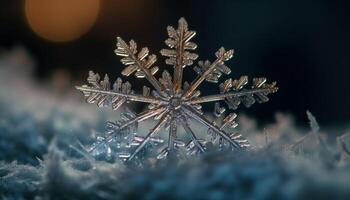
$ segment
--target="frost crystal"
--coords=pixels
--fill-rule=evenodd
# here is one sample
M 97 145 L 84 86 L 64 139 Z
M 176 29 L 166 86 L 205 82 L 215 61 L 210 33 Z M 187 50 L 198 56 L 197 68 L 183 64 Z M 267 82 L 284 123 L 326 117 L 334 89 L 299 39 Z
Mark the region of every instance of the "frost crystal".
M 111 105 L 113 110 L 117 110 L 122 104 L 130 102 L 139 102 L 148 103 L 148 110 L 136 115 L 130 112 L 124 113 L 121 120 L 107 125 L 112 129 L 104 136 L 100 138 L 90 151 L 94 154 L 99 152 L 95 149 L 105 149 L 107 153 L 111 153 L 111 149 L 124 145 L 127 149 L 131 147 L 132 151 L 122 153 L 118 156 L 126 160 L 131 160 L 145 150 L 147 145 L 154 143 L 163 143 L 163 139 L 157 138 L 157 133 L 164 127 L 169 130 L 167 144 L 165 148 L 159 152 L 157 158 L 161 159 L 183 147 L 187 150 L 188 155 L 195 155 L 205 152 L 211 144 L 216 144 L 221 149 L 241 149 L 249 146 L 248 141 L 240 134 L 231 130 L 237 126 L 235 119 L 237 115 L 233 113 L 223 116 L 225 108 L 220 105 L 219 101 L 223 101 L 227 104 L 229 109 L 236 110 L 241 103 L 248 107 L 256 102 L 263 103 L 269 100 L 267 95 L 277 91 L 276 82 L 270 84 L 266 83 L 266 78 L 254 78 L 250 87 L 245 87 L 248 83 L 248 76 L 243 76 L 235 80 L 230 78 L 222 82 L 219 86 L 220 94 L 205 96 L 200 96 L 199 85 L 204 81 L 218 83 L 220 77 L 224 74 L 230 74 L 231 69 L 224 63 L 232 58 L 234 50 L 226 50 L 222 47 L 215 53 L 216 59 L 211 62 L 207 60 L 198 62 L 198 66 L 193 67 L 198 76 L 191 83 L 183 82 L 183 71 L 186 66 L 191 66 L 198 57 L 193 51 L 198 46 L 190 40 L 195 36 L 196 32 L 188 29 L 188 25 L 183 17 L 178 22 L 178 29 L 168 25 L 167 30 L 169 38 L 164 43 L 169 47 L 160 51 L 161 55 L 166 57 L 166 64 L 173 66 L 174 70 L 173 76 L 165 69 L 159 79 L 154 76 L 160 69 L 154 65 L 157 59 L 155 54 L 150 54 L 147 46 L 138 51 L 136 42 L 132 40 L 128 43 L 118 37 L 115 53 L 122 57 L 121 62 L 126 66 L 122 72 L 125 77 L 133 74 L 138 78 L 144 78 L 148 80 L 154 89 L 143 86 L 143 94 L 135 94 L 129 82 L 124 82 L 119 77 L 112 85 L 107 75 L 101 80 L 99 74 L 90 71 L 88 79 L 88 85 L 83 85 L 75 88 L 82 91 L 88 103 L 96 103 L 98 107 Z M 152 117 L 159 122 L 145 136 L 137 136 L 137 124 Z M 192 120 L 200 123 L 208 128 L 209 139 L 202 139 L 189 127 Z M 214 111 L 215 120 L 210 120 L 205 117 L 201 108 L 201 103 L 215 102 Z M 188 136 L 181 136 L 177 134 L 181 126 Z M 110 147 L 114 142 L 117 147 Z

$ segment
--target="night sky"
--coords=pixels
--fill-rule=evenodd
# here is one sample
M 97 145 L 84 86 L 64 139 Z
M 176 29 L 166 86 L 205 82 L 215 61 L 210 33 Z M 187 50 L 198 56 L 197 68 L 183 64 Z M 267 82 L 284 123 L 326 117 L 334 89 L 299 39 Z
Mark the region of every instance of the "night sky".
M 276 111 L 289 112 L 296 116 L 297 120 L 302 122 L 306 121 L 305 111 L 310 110 L 317 118 L 320 123 L 325 125 L 344 124 L 350 122 L 350 86 L 349 82 L 350 66 L 350 5 L 345 1 L 339 1 L 273 0 L 269 1 L 253 0 L 202 1 L 126 0 L 103 0 L 97 21 L 90 31 L 78 39 L 70 42 L 62 43 L 54 43 L 41 38 L 34 33 L 28 25 L 24 14 L 23 1 L 4 0 L 0 4 L 0 49 L 5 50 L 17 45 L 21 45 L 27 48 L 38 64 L 35 77 L 39 79 L 44 79 L 58 69 L 65 69 L 71 73 L 75 81 L 80 82 L 86 78 L 88 70 L 92 69 L 102 74 L 107 73 L 116 78 L 122 68 L 119 58 L 114 55 L 116 37 L 121 35 L 125 40 L 134 39 L 140 46 L 148 46 L 152 53 L 159 54 L 159 50 L 165 47 L 163 41 L 167 38 L 166 25 L 177 26 L 177 20 L 183 16 L 188 21 L 190 30 L 196 30 L 197 34 L 194 40 L 198 45 L 199 58 L 213 60 L 215 51 L 222 46 L 235 49 L 235 56 L 228 64 L 232 70 L 230 77 L 237 78 L 242 75 L 257 76 L 265 76 L 270 80 L 276 80 L 280 88 L 278 93 L 271 95 L 271 101 L 263 105 L 256 105 L 244 111 L 260 119 L 271 120 Z M 215 84 L 207 83 L 201 87 L 205 95 L 218 89 Z M 185 79 L 193 80 L 194 74 L 192 67 L 186 67 L 185 72 Z M 171 70 L 170 66 L 163 64 L 164 59 L 160 58 L 157 63 L 161 68 Z M 133 77 L 128 77 L 129 81 L 136 82 L 134 88 L 140 88 L 137 84 L 144 81 L 134 81 Z

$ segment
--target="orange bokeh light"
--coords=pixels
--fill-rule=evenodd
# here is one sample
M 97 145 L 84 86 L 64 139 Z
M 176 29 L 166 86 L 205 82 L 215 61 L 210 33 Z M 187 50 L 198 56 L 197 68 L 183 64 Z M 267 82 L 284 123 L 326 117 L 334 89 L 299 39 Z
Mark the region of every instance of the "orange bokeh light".
M 97 18 L 100 8 L 100 0 L 25 0 L 25 14 L 29 25 L 36 34 L 45 39 L 56 42 L 65 42 L 74 40 L 80 37 L 92 28 Z

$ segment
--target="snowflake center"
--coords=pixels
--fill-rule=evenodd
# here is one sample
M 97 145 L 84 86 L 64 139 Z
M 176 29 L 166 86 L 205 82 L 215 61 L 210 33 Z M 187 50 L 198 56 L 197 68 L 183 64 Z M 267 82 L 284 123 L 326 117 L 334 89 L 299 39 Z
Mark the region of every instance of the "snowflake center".
M 181 98 L 177 97 L 172 97 L 169 102 L 169 104 L 171 107 L 172 108 L 176 110 L 180 108 L 181 106 Z

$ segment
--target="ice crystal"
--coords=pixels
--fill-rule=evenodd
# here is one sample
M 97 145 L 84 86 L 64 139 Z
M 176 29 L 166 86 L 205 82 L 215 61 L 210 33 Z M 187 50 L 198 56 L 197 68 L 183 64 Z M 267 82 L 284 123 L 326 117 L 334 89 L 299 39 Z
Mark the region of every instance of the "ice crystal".
M 136 117 L 135 113 L 127 108 L 121 115 L 121 119 L 114 122 L 108 122 L 106 126 L 106 131 L 102 133 L 97 133 L 93 134 L 95 137 L 95 141 L 88 150 L 94 157 L 103 159 L 112 160 L 118 158 L 123 160 L 129 158 L 131 155 L 130 151 L 137 147 L 144 139 L 144 137 L 138 134 L 138 123 L 136 122 L 122 130 L 121 131 L 119 127 L 126 123 L 130 120 Z M 150 137 L 149 141 L 148 146 L 157 146 L 163 143 L 165 141 L 159 137 Z M 109 135 L 113 135 L 113 137 L 108 137 Z M 152 149 L 151 147 L 147 149 Z M 138 157 L 143 157 L 142 155 Z
M 148 103 L 148 110 L 136 115 L 125 113 L 121 120 L 108 125 L 113 129 L 98 140 L 96 144 L 89 150 L 94 153 L 97 148 L 103 148 L 108 154 L 111 142 L 118 146 L 123 145 L 134 150 L 129 153 L 124 153 L 119 156 L 127 160 L 131 160 L 138 155 L 152 142 L 164 142 L 155 135 L 164 127 L 169 130 L 166 148 L 160 151 L 157 158 L 162 159 L 184 146 L 187 151 L 188 155 L 195 155 L 205 152 L 210 144 L 218 145 L 220 149 L 241 149 L 249 146 L 248 141 L 240 134 L 232 130 L 237 126 L 235 113 L 230 113 L 223 117 L 226 108 L 220 105 L 219 101 L 224 101 L 230 110 L 236 110 L 241 103 L 250 108 L 255 102 L 262 103 L 269 101 L 267 95 L 277 91 L 276 82 L 270 84 L 266 83 L 266 78 L 254 78 L 250 87 L 247 87 L 249 77 L 243 76 L 235 80 L 230 78 L 222 82 L 219 86 L 220 94 L 201 96 L 198 88 L 202 82 L 207 81 L 213 83 L 218 83 L 220 78 L 223 74 L 230 74 L 231 70 L 225 63 L 233 57 L 234 50 L 226 50 L 222 47 L 215 53 L 216 59 L 211 62 L 207 60 L 198 62 L 198 66 L 193 67 L 198 76 L 191 83 L 183 82 L 183 71 L 186 66 L 191 66 L 198 57 L 193 51 L 198 46 L 190 40 L 195 36 L 196 32 L 188 29 L 188 25 L 185 19 L 181 18 L 178 22 L 178 29 L 168 25 L 167 30 L 169 38 L 164 41 L 168 48 L 160 50 L 160 54 L 166 57 L 165 63 L 174 67 L 173 77 L 168 71 L 164 70 L 158 80 L 154 75 L 159 71 L 159 67 L 154 65 L 157 59 L 155 54 L 150 54 L 147 46 L 138 51 L 136 42 L 132 40 L 128 43 L 117 36 L 117 44 L 116 55 L 121 56 L 121 62 L 126 66 L 121 72 L 125 77 L 133 74 L 138 78 L 146 78 L 155 89 L 151 90 L 148 86 L 143 86 L 143 94 L 135 94 L 129 82 L 124 82 L 119 78 L 112 84 L 106 74 L 103 79 L 96 73 L 89 71 L 88 84 L 75 88 L 82 91 L 88 103 L 96 103 L 98 107 L 111 105 L 112 109 L 116 110 L 125 103 L 132 102 L 139 102 Z M 159 120 L 146 136 L 136 136 L 137 124 L 150 118 Z M 192 119 L 207 127 L 210 140 L 199 138 L 189 125 Z M 215 101 L 214 112 L 215 120 L 210 120 L 203 115 L 201 104 Z M 181 126 L 188 135 L 181 137 L 177 134 Z

